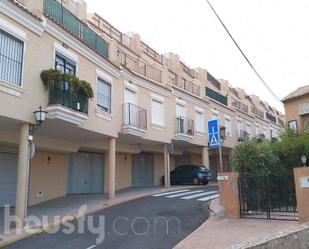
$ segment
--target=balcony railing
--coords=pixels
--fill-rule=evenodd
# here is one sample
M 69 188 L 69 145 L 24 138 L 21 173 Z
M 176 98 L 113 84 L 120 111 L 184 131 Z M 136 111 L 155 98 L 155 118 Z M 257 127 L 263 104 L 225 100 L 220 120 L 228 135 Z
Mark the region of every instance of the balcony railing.
M 219 102 L 224 105 L 227 106 L 227 97 L 222 95 L 223 94 L 220 94 L 213 90 L 207 87 L 206 86 L 205 91 L 206 96 L 207 96 L 212 99 L 218 102 Z
M 47 16 L 66 30 L 88 46 L 95 50 L 98 53 L 105 58 L 108 58 L 108 43 L 98 35 L 84 23 L 80 20 L 68 10 L 61 4 L 55 0 L 44 0 L 44 14 Z
M 157 62 L 161 63 L 161 55 L 145 43 L 142 41 L 141 40 L 141 45 L 144 53 L 148 54 L 151 58 L 155 59 Z
M 207 71 L 207 80 L 211 82 L 211 84 L 215 86 L 216 88 L 220 90 L 221 89 L 221 85 L 219 81 L 209 73 Z
M 147 111 L 144 109 L 131 103 L 126 103 L 124 104 L 123 105 L 123 125 L 126 126 L 133 126 L 142 129 L 146 130 L 147 128 Z
M 179 116 L 177 117 L 176 118 L 176 134 L 181 134 L 189 136 L 194 136 L 194 121 L 188 118 Z
M 161 82 L 162 78 L 161 80 L 162 75 L 160 74 L 162 74 L 160 70 L 156 68 L 141 61 L 139 63 L 139 70 L 138 72 L 145 76 L 158 82 Z
M 198 76 L 198 74 L 195 70 L 191 69 L 182 62 L 180 62 L 180 65 L 183 71 L 184 72 L 192 78 L 196 79 Z
M 130 69 L 135 70 L 136 68 L 137 59 L 134 58 L 120 49 L 118 49 L 117 54 L 119 60 L 121 64 L 122 65 Z
M 251 110 L 252 113 L 261 118 L 264 119 L 264 112 L 255 107 L 252 107 Z
M 88 98 L 82 93 L 74 93 L 70 88 L 70 87 L 67 82 L 63 82 L 59 85 L 55 84 L 51 84 L 49 87 L 49 103 L 50 105 L 54 104 L 58 104 L 80 112 L 86 114 L 88 114 Z
M 129 48 L 130 48 L 131 38 L 117 29 L 115 27 L 105 20 L 100 16 L 97 14 L 95 12 L 90 22 L 91 24 L 110 37 L 114 39 L 125 46 Z
M 245 104 L 237 100 L 233 99 L 232 104 L 232 106 L 242 111 L 247 113 L 249 112 L 249 108 L 248 105 Z
M 277 123 L 277 121 L 276 117 L 269 113 L 266 113 L 266 118 L 272 122 L 275 123 Z
M 169 70 L 168 74 L 169 80 L 171 84 L 176 86 L 195 95 L 200 96 L 200 86 L 193 82 L 189 81 L 182 77 L 181 77 Z

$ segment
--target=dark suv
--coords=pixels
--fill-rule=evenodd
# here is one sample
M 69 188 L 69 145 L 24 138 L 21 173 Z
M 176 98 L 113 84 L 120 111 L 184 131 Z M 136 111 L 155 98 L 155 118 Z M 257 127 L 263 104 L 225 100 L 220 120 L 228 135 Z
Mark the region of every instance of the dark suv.
M 170 175 L 171 183 L 172 185 L 181 184 L 192 184 L 197 185 L 203 183 L 201 184 L 207 185 L 211 179 L 210 171 L 204 166 L 202 165 L 182 165 L 171 171 Z

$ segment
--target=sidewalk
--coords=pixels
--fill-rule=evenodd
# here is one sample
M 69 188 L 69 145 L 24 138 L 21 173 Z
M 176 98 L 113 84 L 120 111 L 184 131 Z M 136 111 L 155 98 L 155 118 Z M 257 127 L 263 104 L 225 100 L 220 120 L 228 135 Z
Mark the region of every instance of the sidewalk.
M 278 235 L 284 230 L 296 230 L 300 225 L 295 221 L 272 221 L 253 219 L 224 219 L 218 220 L 213 217 L 211 217 L 196 230 L 177 245 L 173 249 L 203 249 L 242 248 L 246 248 L 245 245 L 247 242 L 258 241 Z
M 31 215 L 35 215 L 41 219 L 43 215 L 48 216 L 48 224 L 41 227 L 36 227 L 34 234 L 40 233 L 44 230 L 49 229 L 55 226 L 59 225 L 59 221 L 54 220 L 55 215 L 56 216 L 64 217 L 71 216 L 66 219 L 71 220 L 81 217 L 81 216 L 90 214 L 118 204 L 143 197 L 157 193 L 167 192 L 179 189 L 193 188 L 196 186 L 184 186 L 182 185 L 178 186 L 173 186 L 169 189 L 164 188 L 163 186 L 157 187 L 131 187 L 123 190 L 117 191 L 115 200 L 107 200 L 106 194 L 90 195 L 71 195 L 58 198 L 54 200 L 48 201 L 29 208 L 28 213 Z M 4 217 L 3 216 L 3 209 L 0 209 L 0 247 L 7 245 L 21 239 L 31 236 L 24 231 L 18 235 L 14 229 L 11 234 L 3 234 Z M 78 213 L 79 210 L 82 205 L 87 205 L 87 209 L 82 214 Z M 14 213 L 14 209 L 9 210 L 12 216 Z

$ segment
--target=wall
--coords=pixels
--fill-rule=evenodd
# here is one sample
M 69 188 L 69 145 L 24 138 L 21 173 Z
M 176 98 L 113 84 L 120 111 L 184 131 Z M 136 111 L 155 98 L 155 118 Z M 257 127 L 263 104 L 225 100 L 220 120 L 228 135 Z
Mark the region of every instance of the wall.
M 132 155 L 128 154 L 117 154 L 116 157 L 116 190 L 117 190 L 129 187 L 132 185 Z
M 65 195 L 67 190 L 67 177 L 69 161 L 69 154 L 65 154 L 55 153 L 49 152 L 37 151 L 34 157 L 31 162 L 30 172 L 29 201 L 29 206 L 33 205 Z M 44 195 L 41 197 L 37 197 L 37 192 L 42 191 Z M 50 164 L 47 160 L 48 156 L 52 157 L 51 158 Z
M 273 238 L 268 238 L 263 241 L 260 240 L 258 243 L 251 245 L 245 245 L 240 248 L 261 249 L 277 249 L 281 248 L 288 249 L 308 249 L 309 247 L 309 225 L 308 223 L 301 226 L 293 231 L 288 231 L 280 232 L 280 235 Z
M 164 176 L 164 155 L 162 154 L 154 154 L 154 184 L 155 186 L 162 185 L 162 176 Z

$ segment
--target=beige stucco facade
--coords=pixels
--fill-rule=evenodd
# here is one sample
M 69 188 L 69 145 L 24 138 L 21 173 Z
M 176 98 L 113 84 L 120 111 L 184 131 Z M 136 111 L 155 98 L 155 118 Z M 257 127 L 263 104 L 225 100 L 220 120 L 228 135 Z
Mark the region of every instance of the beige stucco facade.
M 147 153 L 153 155 L 152 185 L 161 185 L 164 173 L 168 166 L 174 170 L 178 156 L 187 155 L 192 164 L 204 164 L 216 174 L 218 170 L 218 154 L 216 150 L 208 149 L 208 139 L 207 122 L 216 116 L 219 121 L 219 126 L 229 132 L 223 143 L 224 168 L 228 170 L 228 162 L 231 151 L 244 136 L 245 132 L 250 134 L 250 139 L 263 133 L 269 139 L 276 137 L 284 120 L 284 116 L 256 96 L 249 96 L 241 89 L 235 89 L 227 81 L 214 79 L 207 70 L 200 68 L 193 69 L 184 64 L 177 54 L 170 53 L 162 55 L 141 41 L 139 35 L 132 33 L 125 34 L 110 25 L 110 30 L 113 34 L 107 32 L 99 23 L 109 25 L 105 20 L 97 15 L 87 15 L 86 3 L 79 1 L 77 7 L 69 1 L 64 2 L 65 11 L 70 11 L 99 36 L 108 43 L 108 56 L 104 57 L 99 51 L 89 45 L 84 37 L 75 37 L 49 17 L 48 9 L 43 11 L 43 1 L 33 0 L 23 1 L 24 7 L 12 0 L 5 0 L 0 3 L 0 30 L 4 36 L 12 36 L 23 44 L 22 79 L 19 85 L 0 79 L 0 154 L 12 149 L 16 154 L 22 142 L 20 124 L 34 124 L 33 111 L 41 106 L 48 111 L 47 119 L 34 135 L 34 142 L 37 151 L 30 163 L 28 204 L 33 205 L 68 194 L 68 182 L 70 178 L 70 156 L 80 152 L 84 152 L 104 155 L 102 179 L 102 192 L 108 192 L 109 196 L 114 197 L 114 191 L 132 186 L 134 170 L 133 155 Z M 45 89 L 40 78 L 41 71 L 55 67 L 56 54 L 60 54 L 74 63 L 77 77 L 90 83 L 94 93 L 94 98 L 88 100 L 87 112 L 82 112 L 75 106 L 69 106 L 65 103 L 51 103 L 50 89 Z M 110 111 L 102 111 L 98 105 L 98 79 L 102 79 L 110 85 Z M 128 114 L 124 109 L 127 105 L 128 94 L 134 94 L 134 105 L 138 111 Z M 173 143 L 173 155 L 164 158 L 164 145 Z M 160 111 L 155 112 L 153 103 L 160 103 Z M 270 133 L 271 128 L 276 131 L 276 136 Z M 17 195 L 21 200 L 25 196 Z M 140 118 L 144 113 L 146 118 Z M 262 129 L 256 129 L 257 124 Z M 241 127 L 237 126 L 240 121 Z

